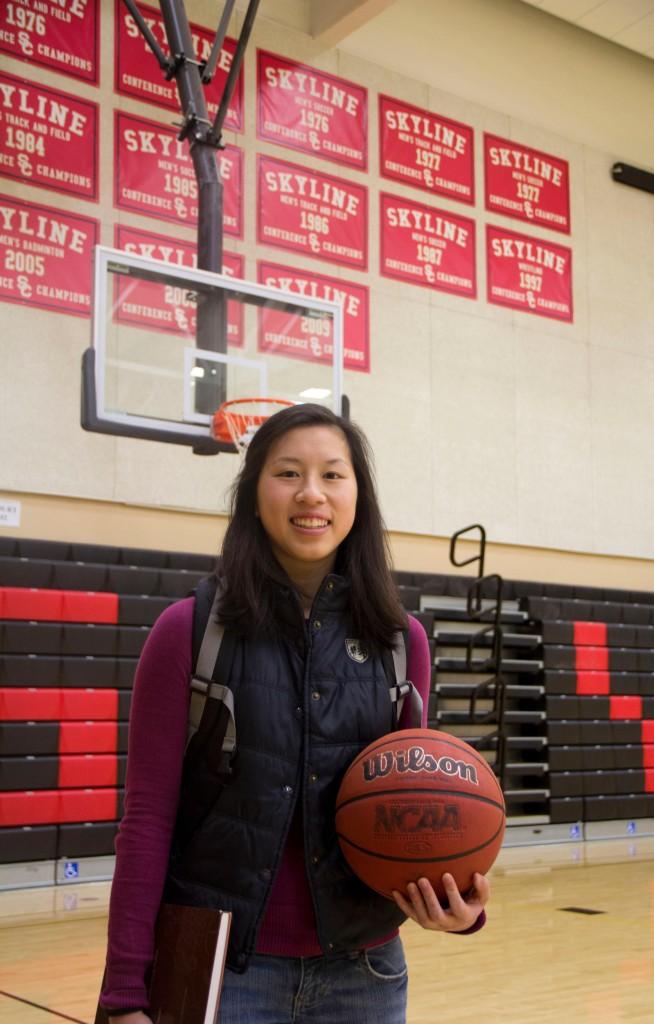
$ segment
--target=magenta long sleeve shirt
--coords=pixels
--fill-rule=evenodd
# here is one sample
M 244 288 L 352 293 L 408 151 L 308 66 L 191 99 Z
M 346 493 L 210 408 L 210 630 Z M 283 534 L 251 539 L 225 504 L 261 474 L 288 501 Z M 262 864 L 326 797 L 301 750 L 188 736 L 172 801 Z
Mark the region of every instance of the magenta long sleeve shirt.
M 116 864 L 111 895 L 106 976 L 101 1003 L 116 1010 L 148 1006 L 144 978 L 153 953 L 153 928 L 164 885 L 178 802 L 186 737 L 192 661 L 193 598 L 174 603 L 158 618 L 146 642 L 136 671 L 130 717 L 125 812 L 116 841 Z M 304 861 L 301 812 L 295 815 L 258 939 L 257 952 L 285 956 L 321 955 Z M 426 725 L 431 671 L 429 646 L 423 627 L 409 616 L 409 652 L 407 672 L 423 699 L 423 725 Z M 408 725 L 408 701 L 399 724 Z

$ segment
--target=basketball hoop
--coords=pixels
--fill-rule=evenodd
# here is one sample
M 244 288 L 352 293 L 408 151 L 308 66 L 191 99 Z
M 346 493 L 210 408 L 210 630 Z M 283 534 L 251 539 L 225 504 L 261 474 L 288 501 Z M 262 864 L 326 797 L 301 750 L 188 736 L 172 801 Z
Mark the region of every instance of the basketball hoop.
M 235 399 L 224 402 L 214 414 L 211 429 L 212 437 L 217 440 L 227 442 L 232 442 L 239 453 L 243 454 L 257 430 L 269 417 L 282 408 L 294 405 L 291 401 L 273 398 L 256 397 Z M 279 408 L 268 408 L 275 405 Z M 247 406 L 253 406 L 248 411 Z M 265 411 L 260 408 L 263 404 Z M 246 406 L 245 412 L 241 407 Z

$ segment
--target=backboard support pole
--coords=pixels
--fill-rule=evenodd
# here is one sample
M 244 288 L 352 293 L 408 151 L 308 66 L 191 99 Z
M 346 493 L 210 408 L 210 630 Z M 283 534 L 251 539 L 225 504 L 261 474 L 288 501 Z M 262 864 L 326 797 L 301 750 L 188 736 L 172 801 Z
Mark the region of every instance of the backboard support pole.
M 221 142 L 206 138 L 210 124 L 202 83 L 200 66 L 197 62 L 183 0 L 161 0 L 160 5 L 169 46 L 175 65 L 174 75 L 178 89 L 184 118 L 181 135 L 189 138 L 191 159 L 194 167 L 198 189 L 197 264 L 200 269 L 222 273 L 223 261 L 223 185 L 220 179 L 215 158 L 215 150 Z M 227 304 L 221 296 L 202 295 L 198 297 L 196 340 L 198 348 L 225 353 L 227 349 Z M 205 366 L 205 378 L 198 379 L 196 389 L 196 408 L 198 412 L 211 413 L 225 400 L 226 390 L 223 369 L 219 366 Z

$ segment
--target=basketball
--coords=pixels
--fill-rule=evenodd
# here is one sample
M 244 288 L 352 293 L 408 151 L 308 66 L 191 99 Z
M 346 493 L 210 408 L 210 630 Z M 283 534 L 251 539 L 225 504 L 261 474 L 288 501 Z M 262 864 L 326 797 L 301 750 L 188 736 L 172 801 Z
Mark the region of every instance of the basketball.
M 430 729 L 414 729 L 386 734 L 365 748 L 349 766 L 340 785 L 336 803 L 336 829 L 341 849 L 352 870 L 368 887 L 391 899 L 393 888 L 405 894 L 408 882 L 427 877 L 440 897 L 446 895 L 440 879 L 445 871 L 452 874 L 462 894 L 471 888 L 474 872 L 487 873 L 500 850 L 505 829 L 505 805 L 500 785 L 487 761 L 465 741 L 446 733 Z

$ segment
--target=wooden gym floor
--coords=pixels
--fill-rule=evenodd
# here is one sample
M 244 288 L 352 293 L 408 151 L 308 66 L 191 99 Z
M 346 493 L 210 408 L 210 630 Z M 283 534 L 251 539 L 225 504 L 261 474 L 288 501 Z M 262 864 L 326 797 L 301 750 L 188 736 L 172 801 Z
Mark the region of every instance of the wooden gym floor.
M 402 930 L 410 966 L 409 1024 L 601 1024 L 650 1024 L 654 1019 L 654 837 L 522 848 L 504 849 L 492 872 L 493 896 L 487 928 L 473 937 L 429 935 L 410 923 Z M 103 960 L 108 884 L 88 884 L 0 893 L 0 1023 L 5 1024 L 55 1024 L 59 1021 L 92 1022 Z

